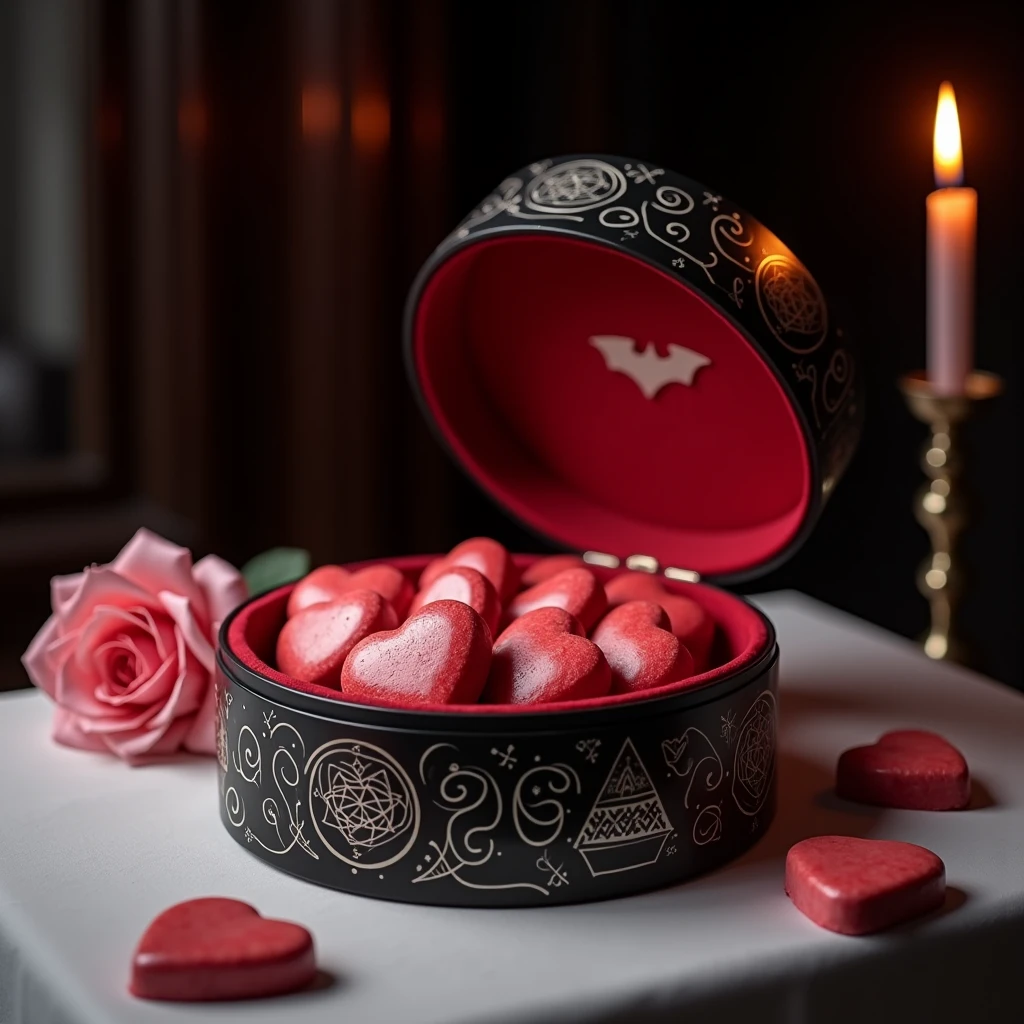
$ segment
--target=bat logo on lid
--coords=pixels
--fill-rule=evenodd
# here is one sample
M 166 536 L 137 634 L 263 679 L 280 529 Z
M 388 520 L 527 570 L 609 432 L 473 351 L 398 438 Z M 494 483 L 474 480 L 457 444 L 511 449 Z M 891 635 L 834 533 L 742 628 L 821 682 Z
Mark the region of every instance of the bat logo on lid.
M 673 344 L 667 345 L 668 355 L 662 357 L 650 343 L 643 351 L 637 352 L 635 340 L 629 337 L 601 335 L 590 337 L 589 343 L 601 353 L 609 370 L 623 373 L 634 381 L 646 398 L 653 399 L 667 384 L 676 383 L 692 386 L 696 373 L 703 367 L 711 364 L 711 359 L 686 347 Z

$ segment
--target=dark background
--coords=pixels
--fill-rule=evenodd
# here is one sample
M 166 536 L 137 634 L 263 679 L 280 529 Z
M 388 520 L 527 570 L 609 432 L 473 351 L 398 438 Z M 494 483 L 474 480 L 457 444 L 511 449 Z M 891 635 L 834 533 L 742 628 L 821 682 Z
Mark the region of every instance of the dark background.
M 858 454 L 809 543 L 786 567 L 744 589 L 795 587 L 909 637 L 924 629 L 928 610 L 914 583 L 928 544 L 911 511 L 924 428 L 905 411 L 895 380 L 924 363 L 924 199 L 932 188 L 931 137 L 938 84 L 948 77 L 958 93 L 968 183 L 979 190 L 977 363 L 1005 378 L 1007 392 L 970 430 L 970 471 L 978 508 L 965 553 L 971 575 L 964 616 L 981 668 L 1009 684 L 1022 685 L 1020 568 L 1022 282 L 1019 125 L 1022 121 L 1021 41 L 1012 4 L 762 5 L 752 13 L 687 3 L 607 2 L 500 5 L 435 0 L 263 3 L 88 3 L 86 314 L 78 360 L 67 380 L 40 391 L 39 418 L 50 425 L 45 444 L 0 471 L 0 601 L 11 610 L 0 622 L 4 684 L 24 682 L 15 660 L 46 615 L 49 574 L 111 557 L 139 523 L 238 562 L 277 543 L 308 547 L 317 562 L 445 549 L 466 535 L 489 532 L 517 550 L 546 548 L 514 525 L 445 460 L 418 416 L 399 359 L 401 306 L 418 266 L 453 224 L 509 172 L 535 159 L 580 151 L 621 153 L 675 168 L 737 201 L 778 233 L 811 269 L 865 355 L 868 390 L 866 431 Z M 63 443 L 52 431 L 67 418 Z

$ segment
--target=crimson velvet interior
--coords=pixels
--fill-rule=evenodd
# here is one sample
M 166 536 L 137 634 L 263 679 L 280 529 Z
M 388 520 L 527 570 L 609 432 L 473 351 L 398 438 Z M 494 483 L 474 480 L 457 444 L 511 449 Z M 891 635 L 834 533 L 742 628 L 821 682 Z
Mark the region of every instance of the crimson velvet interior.
M 412 326 L 413 364 L 428 408 L 454 453 L 489 492 L 522 520 L 568 548 L 616 554 L 651 553 L 663 564 L 698 570 L 702 575 L 727 575 L 752 569 L 785 549 L 799 531 L 809 505 L 810 477 L 806 445 L 798 420 L 780 383 L 745 337 L 722 313 L 678 280 L 637 259 L 589 242 L 541 234 L 492 239 L 469 247 L 442 264 L 422 291 Z M 624 373 L 610 371 L 591 337 L 623 336 L 666 357 L 668 344 L 684 346 L 710 358 L 711 364 L 698 370 L 691 386 L 671 382 L 651 399 Z
M 661 696 L 713 682 L 733 674 L 752 662 L 764 651 L 768 632 L 761 617 L 748 605 L 725 592 L 701 585 L 662 580 L 666 588 L 697 600 L 717 623 L 717 635 L 712 654 L 713 669 L 678 683 L 644 693 L 615 695 L 591 700 L 540 705 L 418 705 L 415 710 L 432 710 L 441 712 L 512 713 L 553 712 L 634 702 Z M 287 599 L 292 589 L 291 585 L 270 592 L 244 605 L 229 625 L 227 640 L 230 650 L 249 669 L 283 686 L 344 703 L 344 695 L 339 691 L 300 681 L 283 674 L 275 668 L 274 655 L 278 633 L 285 622 Z M 419 573 L 435 555 L 387 560 L 416 579 Z M 603 583 L 619 572 L 592 566 L 592 570 Z M 516 556 L 516 564 L 523 569 L 536 560 L 534 556 Z M 365 563 L 347 567 L 354 570 L 364 567 Z

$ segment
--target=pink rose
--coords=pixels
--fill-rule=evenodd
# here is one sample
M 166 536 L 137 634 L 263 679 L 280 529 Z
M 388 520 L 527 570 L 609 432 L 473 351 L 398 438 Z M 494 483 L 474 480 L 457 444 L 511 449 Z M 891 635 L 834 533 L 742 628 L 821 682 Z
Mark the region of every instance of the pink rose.
M 87 568 L 81 573 L 51 580 L 52 614 L 21 659 L 31 679 L 57 703 L 53 737 L 60 743 L 83 749 L 111 752 L 132 763 L 182 750 L 211 755 L 215 754 L 214 659 L 217 631 L 223 618 L 248 595 L 241 573 L 212 554 L 193 566 L 191 553 L 146 530 L 139 530 L 111 564 Z

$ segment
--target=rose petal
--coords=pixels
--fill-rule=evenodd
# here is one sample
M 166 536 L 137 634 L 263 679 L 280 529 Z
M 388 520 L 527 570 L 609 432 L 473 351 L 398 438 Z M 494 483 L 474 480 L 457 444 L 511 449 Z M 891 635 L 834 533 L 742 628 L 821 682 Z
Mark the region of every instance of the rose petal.
M 54 697 L 56 686 L 56 675 L 60 665 L 72 653 L 74 637 L 62 637 L 58 618 L 54 615 L 47 620 L 35 636 L 22 656 L 22 663 L 33 684 L 47 693 L 50 697 Z
M 149 609 L 140 608 L 135 611 L 147 623 L 147 628 L 156 643 L 157 657 L 162 661 L 169 657 L 175 649 L 173 623 L 166 621 L 162 616 L 158 623 Z
M 187 599 L 193 608 L 193 612 L 202 622 L 205 628 L 209 628 L 210 616 L 205 594 L 193 575 L 192 555 L 188 549 L 176 545 L 144 528 L 136 533 L 111 564 L 112 569 L 148 592 L 155 595 L 162 591 L 171 591 Z
M 105 707 L 102 715 L 79 715 L 77 719 L 78 725 L 82 731 L 91 735 L 101 735 L 131 733 L 144 728 L 151 727 L 157 718 L 161 709 L 159 704 L 141 708 L 136 707 L 116 709 Z
M 91 616 L 82 629 L 74 654 L 78 666 L 84 671 L 95 666 L 95 654 L 98 648 L 121 635 L 134 635 L 147 633 L 152 616 L 145 618 L 139 615 L 137 609 L 119 607 L 115 605 L 97 604 L 93 609 Z
M 195 564 L 193 576 L 205 593 L 210 617 L 212 621 L 211 642 L 215 643 L 217 630 L 224 618 L 248 597 L 248 589 L 245 579 L 236 568 L 216 555 L 208 555 Z
M 106 734 L 103 738 L 110 751 L 134 766 L 144 764 L 152 757 L 169 755 L 180 749 L 182 739 L 191 725 L 191 717 L 173 721 L 164 726 L 145 728 L 130 734 Z
M 159 614 L 163 610 L 155 592 L 151 594 L 107 567 L 86 569 L 83 584 L 60 615 L 62 632 L 69 632 L 84 627 L 92 617 L 97 606 L 109 606 L 128 610 L 146 608 Z
M 178 645 L 177 661 L 179 672 L 172 692 L 153 720 L 153 724 L 169 723 L 174 718 L 195 713 L 201 705 L 212 677 L 189 651 L 180 630 L 176 630 Z
M 61 616 L 74 599 L 84 582 L 85 578 L 85 572 L 59 576 L 54 576 L 51 580 L 51 607 L 56 615 Z
M 188 601 L 183 596 L 162 590 L 159 595 L 160 600 L 180 631 L 189 649 L 209 673 L 213 672 L 215 662 L 214 653 L 208 634 L 204 634 L 203 630 L 192 613 L 192 609 Z
M 78 749 L 107 752 L 109 747 L 99 738 L 86 733 L 80 728 L 77 715 L 58 706 L 54 712 L 52 731 L 53 739 L 60 744 Z
M 183 746 L 191 752 L 212 756 L 216 754 L 216 718 L 217 714 L 216 693 L 216 686 L 211 682 L 207 689 L 202 703 L 188 732 L 183 741 Z
M 140 706 L 157 704 L 166 700 L 172 692 L 177 675 L 177 658 L 172 656 L 166 659 L 149 678 L 121 694 L 96 694 L 97 700 L 118 708 L 130 705 Z

